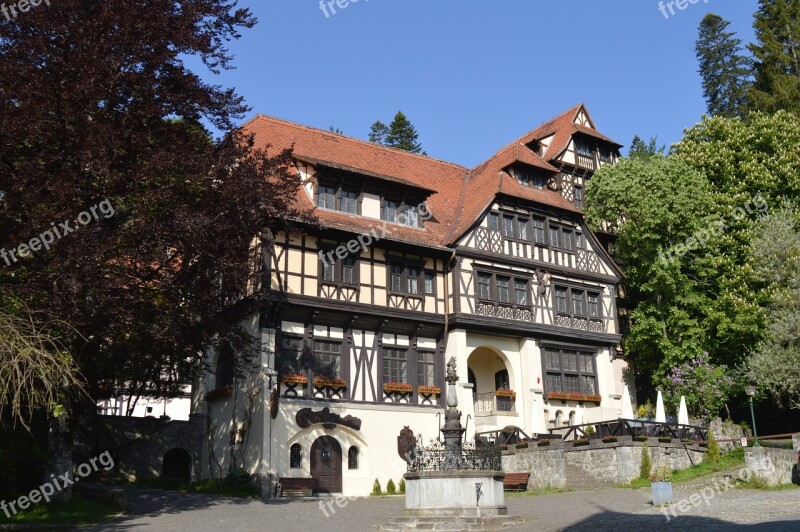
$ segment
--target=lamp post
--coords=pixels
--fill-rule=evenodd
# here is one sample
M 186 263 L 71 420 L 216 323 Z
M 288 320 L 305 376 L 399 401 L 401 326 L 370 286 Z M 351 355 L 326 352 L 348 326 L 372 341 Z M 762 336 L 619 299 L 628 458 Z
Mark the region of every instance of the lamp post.
M 754 413 L 753 401 L 753 397 L 756 392 L 756 386 L 746 386 L 745 391 L 748 396 L 751 413 L 752 423 L 754 435 L 754 448 L 759 446 L 757 435 L 756 425 Z

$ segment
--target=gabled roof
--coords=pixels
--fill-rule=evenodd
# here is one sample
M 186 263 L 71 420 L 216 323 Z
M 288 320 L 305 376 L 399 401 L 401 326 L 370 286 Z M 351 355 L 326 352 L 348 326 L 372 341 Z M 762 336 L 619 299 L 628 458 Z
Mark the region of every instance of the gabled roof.
M 564 151 L 575 133 L 581 133 L 620 146 L 591 128 L 575 124 L 581 110 L 594 123 L 582 103 L 542 125 L 501 149 L 493 157 L 471 170 L 453 163 L 382 146 L 280 119 L 259 114 L 242 126 L 243 133 L 255 135 L 255 147 L 275 151 L 292 148 L 296 160 L 322 167 L 335 168 L 418 189 L 428 196 L 427 203 L 434 216 L 420 229 L 391 224 L 388 239 L 444 249 L 456 241 L 479 220 L 484 211 L 500 195 L 512 196 L 572 213 L 581 212 L 558 192 L 547 189 L 539 190 L 520 184 L 505 171 L 514 164 L 522 164 L 549 175 L 557 174 L 559 170 L 549 163 Z M 367 232 L 384 224 L 378 220 L 317 208 L 302 188 L 298 191 L 297 200 L 302 207 L 312 210 L 323 226 L 354 232 Z M 526 146 L 530 143 L 550 136 L 554 136 L 545 155 L 541 157 Z
M 600 133 L 597 130 L 575 123 L 582 110 L 594 126 L 594 121 L 583 103 L 581 103 L 557 116 L 552 118 L 535 129 L 527 133 L 512 143 L 525 145 L 552 136 L 554 136 L 542 158 L 548 161 L 552 161 L 558 158 L 567 148 L 573 135 L 577 133 L 582 133 L 612 144 L 618 148 L 623 146 Z

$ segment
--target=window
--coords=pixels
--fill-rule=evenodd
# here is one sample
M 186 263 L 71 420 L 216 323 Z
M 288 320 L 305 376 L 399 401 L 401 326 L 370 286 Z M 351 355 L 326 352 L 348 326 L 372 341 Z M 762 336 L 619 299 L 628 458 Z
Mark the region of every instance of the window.
M 421 295 L 420 286 L 424 289 L 426 294 L 434 295 L 433 275 L 427 272 L 423 272 L 420 268 L 412 266 L 407 266 L 399 264 L 392 264 L 389 269 L 390 273 L 390 279 L 389 281 L 390 291 L 393 292 L 417 296 Z M 428 291 L 429 287 L 431 291 Z
M 358 284 L 358 269 L 357 265 L 358 259 L 358 254 L 351 254 L 342 259 L 338 259 L 337 255 L 331 250 L 322 249 L 322 255 L 320 275 L 322 282 L 327 283 Z
M 587 156 L 592 156 L 593 149 L 590 143 L 586 140 L 578 138 L 576 141 L 576 150 L 579 154 Z
M 488 228 L 491 230 L 499 230 L 499 214 L 495 213 L 489 213 L 488 218 Z
M 529 279 L 523 278 L 516 278 L 500 274 L 493 274 L 485 272 L 477 272 L 476 281 L 476 292 L 478 300 L 491 301 L 500 304 L 528 307 L 530 305 L 529 288 Z
M 569 251 L 574 251 L 574 246 L 573 233 L 572 229 L 553 224 L 549 224 L 550 246 L 560 248 Z
M 504 214 L 503 217 L 503 223 L 502 232 L 504 237 L 508 238 L 526 240 L 528 239 L 528 218 L 508 214 Z
M 291 446 L 290 451 L 290 468 L 295 469 L 302 468 L 302 448 L 300 444 L 295 443 Z
M 542 176 L 528 173 L 524 172 L 517 172 L 517 179 L 520 184 L 534 188 L 538 189 L 542 189 L 544 185 L 544 181 Z
M 574 190 L 574 203 L 577 207 L 582 208 L 584 205 L 583 188 L 581 187 L 576 186 Z
M 546 244 L 545 235 L 545 218 L 540 218 L 534 217 L 532 220 L 533 235 L 532 233 L 534 243 L 543 245 Z
M 514 218 L 509 216 L 503 216 L 503 235 L 508 238 L 514 238 L 516 237 L 514 229 Z
M 322 209 L 335 210 L 352 214 L 358 214 L 358 202 L 359 192 L 355 190 L 343 188 L 341 185 L 319 184 L 318 191 L 317 206 Z
M 357 470 L 359 467 L 359 449 L 355 446 L 351 446 L 348 451 L 348 470 Z
M 499 371 L 495 373 L 495 390 L 506 389 L 510 389 L 510 384 L 509 375 L 508 371 L 504 369 Z
M 400 203 L 395 201 L 389 200 L 385 200 L 383 204 L 381 215 L 381 219 L 385 221 L 395 222 L 400 204 Z
M 283 335 L 281 341 L 281 349 L 279 354 L 278 367 L 279 373 L 286 375 L 302 373 L 303 338 L 298 336 L 289 336 Z
M 339 197 L 339 210 L 351 214 L 357 214 L 357 203 L 358 193 L 354 191 L 345 190 L 341 190 Z
M 325 209 L 336 210 L 336 188 L 328 186 L 323 185 L 319 185 L 318 190 L 318 207 Z
M 422 220 L 415 205 L 405 204 L 401 201 L 384 199 L 381 211 L 381 218 L 382 220 L 414 227 L 422 227 Z
M 594 361 L 594 354 L 570 349 L 548 348 L 543 350 L 544 365 L 546 372 L 545 380 L 546 392 L 578 393 L 590 395 L 597 395 L 597 379 Z
M 230 347 L 224 346 L 221 350 L 217 361 L 216 370 L 216 389 L 219 389 L 234 385 L 234 368 L 235 358 L 233 352 Z
M 338 342 L 334 342 L 322 340 L 314 340 L 314 374 L 331 378 L 336 378 L 340 376 L 340 366 L 341 344 Z
M 522 280 L 515 280 L 515 301 L 518 306 L 528 306 L 529 295 L 528 294 L 529 291 L 528 286 L 529 285 L 528 281 Z
M 419 351 L 417 355 L 418 383 L 419 386 L 431 386 L 435 385 L 435 371 L 434 352 L 430 351 Z
M 600 301 L 600 294 L 593 292 L 589 292 L 579 288 L 556 286 L 555 291 L 555 308 L 557 313 L 562 314 L 570 314 L 575 316 L 595 318 L 596 319 L 601 317 Z
M 424 272 L 424 288 L 425 294 L 430 295 L 435 294 L 435 278 L 433 272 Z
M 398 348 L 383 348 L 383 383 L 396 382 L 407 383 L 407 363 L 406 350 Z
M 479 299 L 489 300 L 492 299 L 492 293 L 491 289 L 492 277 L 490 274 L 482 273 L 478 273 L 477 278 L 478 291 L 478 295 Z
M 604 162 L 610 162 L 611 157 L 611 153 L 609 148 L 602 145 L 599 149 L 599 156 L 601 161 Z

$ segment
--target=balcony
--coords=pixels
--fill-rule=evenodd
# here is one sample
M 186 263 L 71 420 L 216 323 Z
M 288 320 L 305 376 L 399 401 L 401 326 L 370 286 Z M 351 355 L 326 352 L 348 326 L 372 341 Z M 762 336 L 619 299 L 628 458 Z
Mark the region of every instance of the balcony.
M 495 391 L 486 393 L 473 393 L 473 397 L 475 416 L 504 415 L 512 414 L 516 413 L 515 402 L 515 397 L 497 396 Z

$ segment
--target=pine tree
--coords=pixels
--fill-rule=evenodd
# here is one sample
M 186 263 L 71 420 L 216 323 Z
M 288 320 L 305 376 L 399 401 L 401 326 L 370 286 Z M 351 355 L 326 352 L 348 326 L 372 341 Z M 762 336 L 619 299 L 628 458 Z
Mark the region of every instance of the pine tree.
M 387 126 L 380 121 L 376 121 L 371 127 L 368 139 L 370 142 L 382 145 L 385 145 L 385 139 L 388 132 Z
M 647 145 L 638 135 L 635 135 L 631 143 L 628 154 L 628 158 L 632 158 L 648 159 L 654 156 L 663 156 L 665 150 L 665 146 L 657 147 L 657 137 L 652 137 Z
M 418 154 L 423 153 L 421 145 L 418 141 L 418 134 L 416 130 L 403 112 L 399 111 L 398 112 L 389 126 L 384 142 L 386 146 L 403 150 Z
M 760 0 L 760 8 L 756 14 L 754 26 L 757 42 L 748 46 L 754 57 L 754 85 L 748 94 L 748 102 L 751 109 L 771 113 L 782 109 L 796 113 L 800 112 L 800 0 Z
M 744 109 L 746 93 L 749 87 L 750 60 L 741 53 L 741 39 L 735 38 L 735 33 L 725 31 L 730 23 L 717 15 L 709 13 L 702 21 L 699 27 L 699 37 L 696 43 L 696 51 L 708 113 L 713 116 L 718 115 L 729 117 L 741 116 Z

